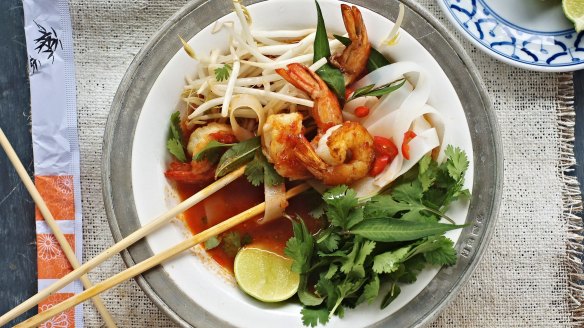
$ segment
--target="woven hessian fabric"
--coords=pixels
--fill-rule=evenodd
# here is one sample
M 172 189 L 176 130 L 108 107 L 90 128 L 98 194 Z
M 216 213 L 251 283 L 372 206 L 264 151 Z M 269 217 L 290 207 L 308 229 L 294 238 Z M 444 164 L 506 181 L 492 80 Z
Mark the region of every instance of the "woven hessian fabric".
M 571 263 L 568 255 L 570 230 L 577 231 L 579 220 L 569 212 L 580 207 L 577 184 L 563 173 L 574 162 L 571 145 L 573 116 L 571 74 L 548 74 L 527 71 L 512 67 L 492 59 L 455 33 L 479 69 L 494 103 L 503 140 L 505 164 L 505 189 L 497 228 L 491 243 L 473 276 L 455 299 L 431 326 L 439 327 L 575 327 L 573 310 L 581 293 L 575 284 L 570 290 L 569 273 L 579 265 L 575 259 Z M 70 2 L 73 25 L 76 66 L 84 226 L 84 261 L 92 258 L 113 244 L 103 204 L 100 169 L 104 129 L 111 103 L 119 83 L 134 56 L 161 24 L 187 1 L 148 1 L 74 0 Z M 170 327 L 175 326 L 150 300 L 132 280 L 102 295 L 105 302 L 121 327 Z M 117 256 L 90 273 L 91 281 L 100 281 L 126 268 L 122 260 Z M 102 319 L 88 302 L 84 310 L 87 327 L 99 327 Z M 422 4 L 453 32 L 453 27 L 446 20 L 435 1 L 423 0 Z

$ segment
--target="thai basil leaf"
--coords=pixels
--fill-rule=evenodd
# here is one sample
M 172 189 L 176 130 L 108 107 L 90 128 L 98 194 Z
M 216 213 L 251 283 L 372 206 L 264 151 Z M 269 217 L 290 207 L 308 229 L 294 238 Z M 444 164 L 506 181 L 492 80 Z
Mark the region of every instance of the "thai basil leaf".
M 215 178 L 223 176 L 246 164 L 253 159 L 257 149 L 261 147 L 260 137 L 255 137 L 236 144 L 224 153 L 220 160 L 215 173 Z
M 375 241 L 386 242 L 393 242 L 410 241 L 426 237 L 433 235 L 442 234 L 447 231 L 465 227 L 466 225 L 445 224 L 436 222 L 418 222 L 406 221 L 395 219 L 379 218 L 381 219 L 370 219 L 362 221 L 353 227 L 349 232 Z
M 313 63 L 323 58 L 329 58 L 331 55 L 324 19 L 319 4 L 315 0 L 317 11 L 317 27 L 314 45 L 314 50 Z M 316 72 L 327 84 L 340 99 L 344 99 L 345 91 L 345 81 L 342 72 L 328 63 L 316 71 Z

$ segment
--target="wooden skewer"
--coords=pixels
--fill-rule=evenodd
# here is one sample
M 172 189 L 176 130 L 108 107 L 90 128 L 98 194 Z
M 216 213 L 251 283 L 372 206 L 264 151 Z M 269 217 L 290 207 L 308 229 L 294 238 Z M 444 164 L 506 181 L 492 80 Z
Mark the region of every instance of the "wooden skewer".
M 37 315 L 15 326 L 16 327 L 27 327 L 36 326 L 47 320 L 53 316 L 64 311 L 125 281 L 175 256 L 188 249 L 213 237 L 261 213 L 265 210 L 265 203 L 261 203 L 210 228 L 170 248 L 119 273 L 87 290 L 64 301 Z M 311 188 L 308 184 L 303 184 L 290 189 L 286 194 L 287 200 Z
M 43 216 L 45 221 L 52 231 L 67 259 L 74 269 L 80 268 L 80 264 L 73 250 L 53 217 L 44 200 L 35 186 L 32 180 L 28 175 L 25 168 L 15 152 L 9 141 L 0 127 L 0 144 L 5 151 L 32 198 Z M 105 306 L 100 298 L 97 296 L 92 300 L 96 308 L 101 315 L 107 327 L 113 328 L 116 327 L 115 321 Z M 85 289 L 91 288 L 93 285 L 86 275 L 79 277 Z
M 167 212 L 161 215 L 106 250 L 68 274 L 0 317 L 0 326 L 4 325 L 21 314 L 25 312 L 36 305 L 54 292 L 59 290 L 108 259 L 114 255 L 119 253 L 147 235 L 158 229 L 170 220 L 206 198 L 243 175 L 245 167 L 242 167 L 226 175 L 220 179 L 196 193 Z

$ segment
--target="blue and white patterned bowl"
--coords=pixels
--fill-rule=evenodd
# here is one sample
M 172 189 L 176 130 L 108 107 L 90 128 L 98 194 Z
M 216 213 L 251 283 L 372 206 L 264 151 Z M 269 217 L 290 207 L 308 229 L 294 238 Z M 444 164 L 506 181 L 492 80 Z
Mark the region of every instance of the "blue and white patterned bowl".
M 532 70 L 557 72 L 584 69 L 584 32 L 577 34 L 572 25 L 563 14 L 560 0 L 438 0 L 446 15 L 463 34 L 480 49 L 497 59 L 514 66 Z

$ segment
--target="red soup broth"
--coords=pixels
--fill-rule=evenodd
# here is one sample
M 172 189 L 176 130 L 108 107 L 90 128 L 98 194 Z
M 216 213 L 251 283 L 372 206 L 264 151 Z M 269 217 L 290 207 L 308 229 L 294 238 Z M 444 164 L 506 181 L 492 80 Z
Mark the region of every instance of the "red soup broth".
M 196 234 L 211 227 L 264 201 L 263 187 L 254 187 L 244 178 L 239 178 L 188 210 L 183 214 L 183 218 L 191 233 Z M 262 217 L 261 215 L 240 224 L 224 233 L 237 232 L 241 236 L 249 235 L 253 245 L 284 255 L 284 250 L 286 243 L 293 235 L 291 222 L 285 218 L 280 218 L 265 224 L 260 224 L 256 221 Z M 312 218 L 308 213 L 318 205 L 318 197 L 313 193 L 304 193 L 289 200 L 289 205 L 285 212 L 294 217 L 298 215 L 303 218 L 309 230 L 314 233 L 322 228 L 322 221 Z M 206 251 L 218 264 L 233 273 L 233 263 L 234 257 L 226 252 L 220 246 Z M 180 197 L 183 201 L 201 188 L 186 184 L 178 183 L 177 188 Z

